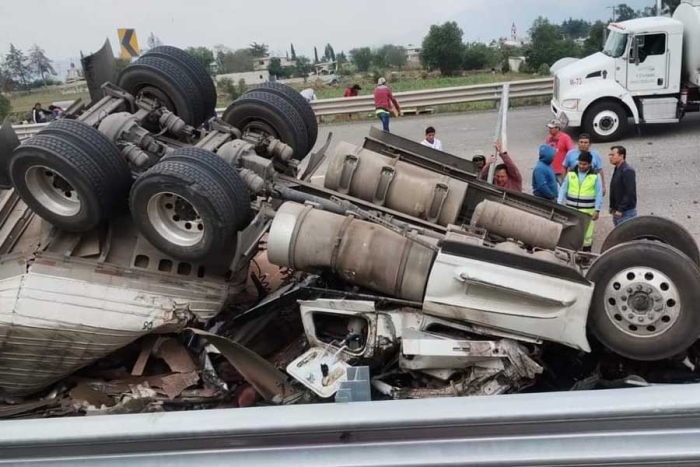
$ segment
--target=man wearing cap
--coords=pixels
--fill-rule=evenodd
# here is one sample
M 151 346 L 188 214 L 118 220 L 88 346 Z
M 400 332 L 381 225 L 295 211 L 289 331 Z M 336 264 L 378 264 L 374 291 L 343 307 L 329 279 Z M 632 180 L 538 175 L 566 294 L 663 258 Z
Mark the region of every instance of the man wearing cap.
M 559 191 L 558 199 L 558 203 L 569 207 L 590 215 L 592 219 L 588 226 L 585 236 L 583 246 L 583 251 L 591 251 L 594 233 L 594 222 L 598 220 L 602 206 L 603 198 L 603 187 L 601 179 L 598 175 L 592 168 L 592 157 L 590 153 L 586 151 L 582 151 L 579 156 L 577 169 L 568 173 Z
M 397 116 L 401 114 L 401 112 L 399 104 L 393 95 L 391 91 L 386 85 L 386 79 L 382 77 L 378 81 L 378 86 L 374 89 L 375 112 L 378 118 L 381 120 L 384 131 L 389 132 L 389 124 L 392 108 L 392 104 Z
M 478 179 L 482 180 L 481 173 L 486 163 L 485 153 L 481 150 L 476 150 L 472 158 L 472 162 L 474 163 Z
M 562 131 L 562 124 L 559 120 L 555 119 L 546 124 L 549 130 L 549 134 L 544 143 L 555 148 L 556 152 L 552 163 L 552 167 L 560 184 L 563 181 L 566 171 L 562 164 L 568 152 L 574 149 L 574 144 L 572 139 L 569 135 Z
M 584 133 L 579 135 L 578 140 L 578 148 L 570 150 L 564 159 L 563 166 L 565 173 L 569 171 L 575 171 L 578 165 L 578 158 L 581 152 L 589 152 L 592 157 L 592 168 L 599 176 L 603 185 L 603 196 L 606 196 L 606 187 L 604 169 L 603 163 L 600 154 L 595 150 L 591 149 L 591 138 L 589 134 Z

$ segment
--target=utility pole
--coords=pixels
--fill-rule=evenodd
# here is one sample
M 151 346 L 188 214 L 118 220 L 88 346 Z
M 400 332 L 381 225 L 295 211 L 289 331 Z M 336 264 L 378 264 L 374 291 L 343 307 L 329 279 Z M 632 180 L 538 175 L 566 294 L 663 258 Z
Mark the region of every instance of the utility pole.
M 610 6 L 612 7 L 607 7 L 607 9 L 612 9 L 612 22 L 614 22 L 616 21 L 615 10 L 616 10 L 616 6 Z
M 656 0 L 656 16 L 662 16 L 662 0 Z

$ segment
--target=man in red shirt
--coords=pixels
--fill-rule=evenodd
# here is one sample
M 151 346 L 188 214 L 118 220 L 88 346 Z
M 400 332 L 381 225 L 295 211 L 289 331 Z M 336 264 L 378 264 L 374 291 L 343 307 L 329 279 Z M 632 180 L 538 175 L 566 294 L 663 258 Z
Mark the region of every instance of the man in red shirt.
M 501 141 L 496 141 L 495 146 L 496 150 L 503 161 L 503 164 L 498 164 L 495 169 L 493 184 L 502 188 L 522 192 L 522 176 L 517 166 L 507 152 L 503 151 Z M 480 176 L 480 180 L 487 180 L 490 166 L 496 161 L 496 156 L 492 155 L 482 170 Z
M 562 131 L 562 125 L 560 121 L 555 119 L 546 124 L 549 130 L 549 134 L 544 144 L 554 147 L 557 151 L 554 159 L 552 163 L 552 167 L 560 184 L 562 183 L 567 172 L 563 165 L 563 163 L 568 152 L 575 148 L 574 142 L 569 135 Z
M 358 96 L 358 93 L 361 89 L 360 85 L 356 84 L 355 83 L 352 87 L 348 87 L 345 91 L 343 97 L 347 98 L 351 97 L 355 97 Z
M 392 110 L 392 104 L 397 116 L 401 114 L 400 107 L 397 101 L 394 97 L 390 89 L 386 85 L 386 79 L 382 77 L 378 81 L 378 86 L 374 89 L 375 112 L 378 118 L 381 120 L 384 132 L 389 132 L 389 122 Z

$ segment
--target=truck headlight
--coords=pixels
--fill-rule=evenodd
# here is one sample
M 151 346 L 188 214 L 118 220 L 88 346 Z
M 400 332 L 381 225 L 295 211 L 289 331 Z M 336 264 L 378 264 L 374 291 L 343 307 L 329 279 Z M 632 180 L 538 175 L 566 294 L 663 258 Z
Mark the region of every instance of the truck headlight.
M 561 105 L 563 109 L 570 110 L 578 110 L 580 99 L 568 99 L 563 101 L 562 101 Z

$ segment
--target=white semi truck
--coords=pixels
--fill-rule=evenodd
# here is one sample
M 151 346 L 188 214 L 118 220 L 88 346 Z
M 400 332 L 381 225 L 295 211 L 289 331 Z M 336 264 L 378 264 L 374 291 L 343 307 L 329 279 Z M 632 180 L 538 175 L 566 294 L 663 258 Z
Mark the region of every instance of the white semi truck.
M 602 51 L 564 66 L 555 72 L 554 94 L 551 103 L 554 114 L 568 126 L 581 127 L 596 140 L 603 142 L 618 140 L 628 128 L 630 117 L 635 124 L 678 123 L 686 113 L 700 111 L 700 0 L 683 0 L 671 18 L 663 17 L 644 18 L 610 24 L 608 38 Z

